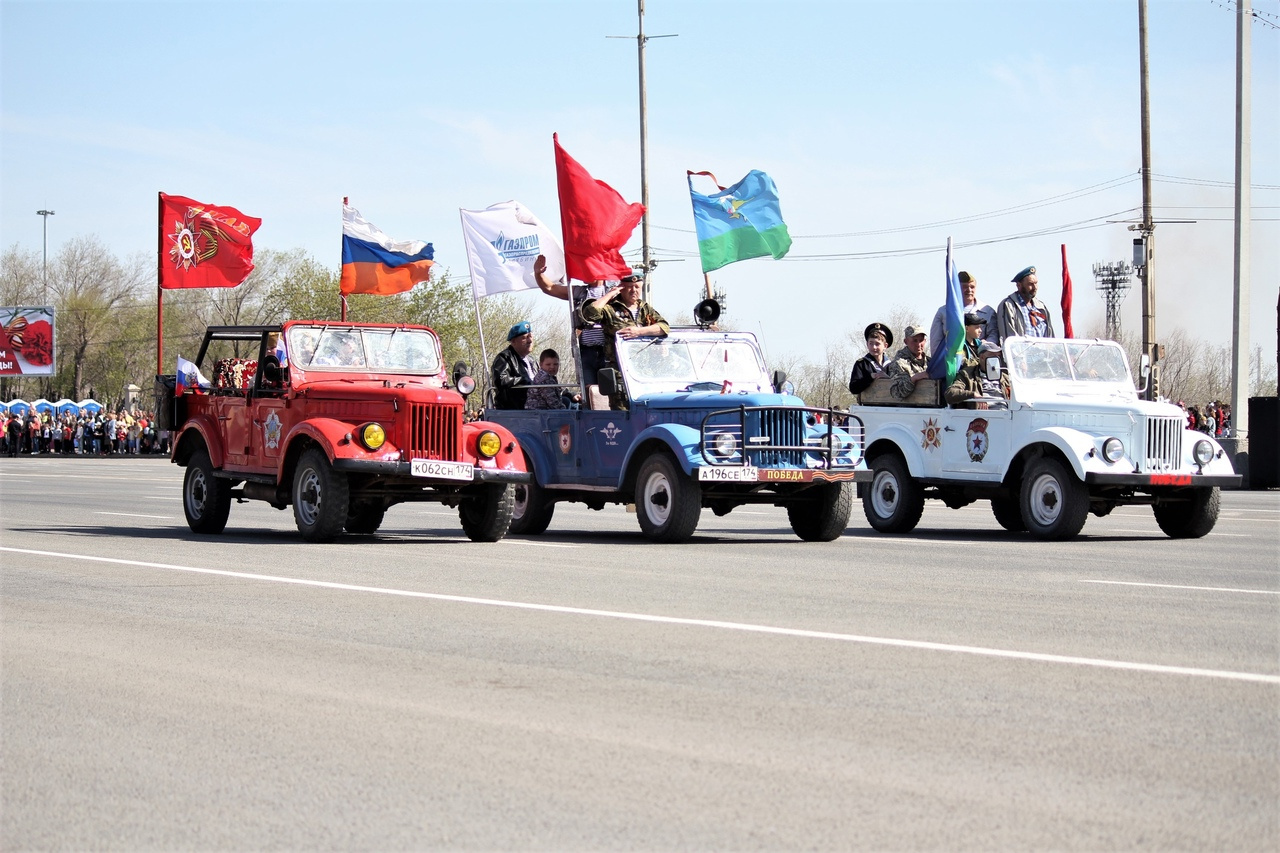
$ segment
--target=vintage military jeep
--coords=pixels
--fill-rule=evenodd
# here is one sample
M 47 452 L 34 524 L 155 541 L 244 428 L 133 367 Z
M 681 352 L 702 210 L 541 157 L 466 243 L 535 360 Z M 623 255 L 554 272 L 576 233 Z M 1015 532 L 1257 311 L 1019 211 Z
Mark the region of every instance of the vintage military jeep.
M 408 501 L 434 501 L 458 508 L 464 533 L 474 541 L 499 541 L 508 530 L 513 506 L 513 485 L 529 480 L 523 457 L 511 433 L 497 424 L 464 422 L 464 394 L 447 386 L 438 337 L 424 326 L 291 321 L 282 325 L 209 327 L 194 364 L 213 373 L 210 389 L 186 388 L 184 394 L 174 395 L 175 377 L 159 377 L 157 407 L 174 432 L 171 461 L 187 468 L 183 488 L 184 512 L 193 532 L 218 533 L 225 528 L 232 499 L 260 499 L 281 510 L 291 505 L 299 532 L 309 541 L 329 541 L 343 532 L 370 534 L 378 529 L 389 506 Z M 465 374 L 454 377 L 454 385 L 466 393 L 474 388 L 474 380 Z
M 534 480 L 517 488 L 512 533 L 540 534 L 549 526 L 557 501 L 577 501 L 599 510 L 607 503 L 634 504 L 642 532 L 654 542 L 679 542 L 691 538 L 704 506 L 721 516 L 746 503 L 786 506 L 792 529 L 805 540 L 831 541 L 844 532 L 853 501 L 853 482 L 870 478 L 862 459 L 862 424 L 829 409 L 807 407 L 797 397 L 777 392 L 784 376 L 769 377 L 755 337 L 744 333 L 675 328 L 667 337 L 617 340 L 619 370 L 601 370 L 600 385 L 584 389 L 583 408 L 547 410 L 487 410 L 487 417 L 510 428 L 522 445 Z M 609 397 L 626 399 L 629 409 L 610 409 Z
M 872 482 L 862 493 L 865 514 L 874 529 L 903 534 L 917 526 L 926 498 L 937 498 L 953 509 L 987 498 L 999 523 L 1009 531 L 1027 531 L 1041 540 L 1076 537 L 1090 512 L 1103 517 L 1118 505 L 1149 504 L 1161 529 L 1172 538 L 1203 537 L 1215 526 L 1220 504 L 1220 488 L 1241 482 L 1221 447 L 1210 437 L 1188 429 L 1185 414 L 1175 405 L 1139 400 L 1123 348 L 1108 340 L 1006 338 L 1002 355 L 1009 384 L 1008 396 L 980 397 L 956 408 L 943 406 L 938 383 L 923 382 L 909 400 L 897 401 L 875 385 L 851 411 L 864 420 Z M 989 360 L 990 379 L 999 381 L 999 361 Z

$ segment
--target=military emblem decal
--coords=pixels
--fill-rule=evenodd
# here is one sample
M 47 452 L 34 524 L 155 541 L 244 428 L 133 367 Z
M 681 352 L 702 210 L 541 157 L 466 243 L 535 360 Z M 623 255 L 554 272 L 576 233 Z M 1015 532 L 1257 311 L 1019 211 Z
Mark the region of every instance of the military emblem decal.
M 922 448 L 931 450 L 940 447 L 941 439 L 941 429 L 936 419 L 929 418 L 925 420 L 922 430 Z
M 559 447 L 562 454 L 567 456 L 571 453 L 572 447 L 572 431 L 569 424 L 564 424 L 559 431 Z
M 975 462 L 981 462 L 984 458 L 989 447 L 989 441 L 987 433 L 988 421 L 982 418 L 976 418 L 969 424 L 966 434 L 966 449 L 971 460 Z
M 266 448 L 270 449 L 274 449 L 278 448 L 280 442 L 282 430 L 282 425 L 278 416 L 275 412 L 271 412 L 267 417 L 264 424 L 264 443 Z

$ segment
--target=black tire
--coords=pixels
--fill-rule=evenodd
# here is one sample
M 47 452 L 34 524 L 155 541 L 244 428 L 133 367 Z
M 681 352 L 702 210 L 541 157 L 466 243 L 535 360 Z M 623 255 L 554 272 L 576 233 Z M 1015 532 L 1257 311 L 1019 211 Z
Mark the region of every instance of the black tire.
M 911 476 L 904 460 L 892 452 L 877 457 L 872 464 L 873 479 L 863 490 L 864 514 L 873 528 L 882 533 L 907 533 L 914 529 L 922 516 L 924 505 L 923 489 Z
M 368 505 L 356 507 L 350 507 L 345 524 L 346 533 L 361 535 L 373 534 L 379 529 L 383 522 L 386 511 L 385 507 L 378 505 Z
M 1171 538 L 1200 538 L 1210 533 L 1216 524 L 1220 509 L 1220 489 L 1216 487 L 1202 487 L 1191 490 L 1192 494 L 1189 500 L 1172 503 L 1153 504 L 1153 509 L 1156 520 L 1161 530 Z
M 480 492 L 474 497 L 463 500 L 459 507 L 460 520 L 464 531 L 471 540 L 477 542 L 497 542 L 505 536 L 511 524 L 514 504 L 514 486 L 503 484 L 489 484 L 479 488 Z
M 827 542 L 838 539 L 847 527 L 853 503 L 853 489 L 850 483 L 831 483 L 815 487 L 808 491 L 819 491 L 818 502 L 795 503 L 787 506 L 788 519 L 794 532 L 803 540 Z
M 991 503 L 991 508 L 996 521 L 1006 530 L 1012 532 L 1026 532 L 1026 526 L 1023 521 L 1018 499 L 1014 498 L 992 498 Z
M 1055 459 L 1042 456 L 1029 465 L 1020 492 L 1023 522 L 1030 533 L 1037 538 L 1047 540 L 1065 540 L 1076 536 L 1083 527 L 1089 511 L 1089 501 L 1087 489 L 1071 470 Z
M 223 531 L 228 520 L 231 504 L 231 481 L 213 475 L 213 470 L 207 450 L 202 448 L 194 453 L 188 462 L 183 485 L 183 506 L 188 525 L 193 532 L 201 534 L 217 534 Z
M 529 483 L 517 484 L 513 488 L 514 500 L 513 512 L 509 533 L 519 535 L 537 535 L 543 533 L 551 522 L 555 508 L 555 503 L 546 499 L 546 492 L 536 481 L 536 473 L 532 464 L 526 455 L 526 467 L 533 479 Z
M 334 471 L 325 453 L 313 446 L 304 452 L 295 471 L 293 486 L 293 508 L 296 526 L 305 540 L 312 542 L 331 541 L 342 533 L 348 517 L 349 503 L 349 484 L 345 474 Z
M 646 537 L 653 541 L 667 543 L 679 543 L 690 539 L 697 526 L 701 510 L 701 486 L 683 473 L 668 454 L 660 452 L 651 455 L 641 465 L 637 479 L 634 497 L 639 524 Z

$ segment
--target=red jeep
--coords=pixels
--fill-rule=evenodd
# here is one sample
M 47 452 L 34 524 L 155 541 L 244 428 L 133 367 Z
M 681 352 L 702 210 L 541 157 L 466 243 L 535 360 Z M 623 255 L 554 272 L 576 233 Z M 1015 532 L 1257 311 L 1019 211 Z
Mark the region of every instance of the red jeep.
M 159 377 L 157 407 L 173 432 L 171 461 L 187 468 L 182 493 L 188 526 L 197 533 L 220 533 L 226 525 L 232 500 L 262 500 L 281 510 L 292 504 L 298 530 L 309 541 L 329 541 L 344 532 L 369 535 L 378 529 L 389 506 L 406 501 L 432 501 L 458 508 L 464 533 L 474 541 L 497 541 L 507 533 L 513 509 L 513 485 L 529 479 L 522 452 L 509 430 L 496 424 L 464 421 L 465 397 L 476 385 L 462 364 L 456 365 L 450 388 L 436 333 L 424 326 L 292 321 L 280 325 L 208 327 L 191 377 Z

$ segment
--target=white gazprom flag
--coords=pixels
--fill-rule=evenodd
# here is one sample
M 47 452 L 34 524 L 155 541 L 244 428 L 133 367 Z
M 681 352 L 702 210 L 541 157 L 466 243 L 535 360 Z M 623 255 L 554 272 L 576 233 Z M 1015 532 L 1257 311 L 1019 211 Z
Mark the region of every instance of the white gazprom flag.
M 533 273 L 534 262 L 538 255 L 545 255 L 547 262 L 547 276 L 553 281 L 563 281 L 565 274 L 564 252 L 553 232 L 519 202 L 507 201 L 479 210 L 459 209 L 472 282 L 473 295 L 476 300 L 499 293 L 539 288 Z

